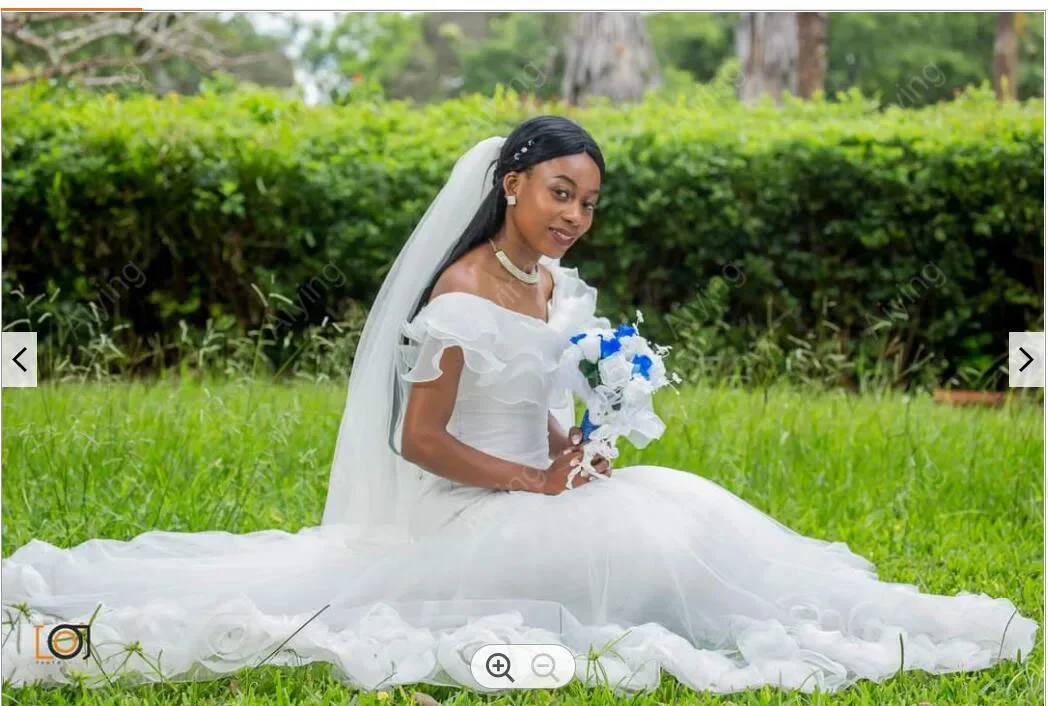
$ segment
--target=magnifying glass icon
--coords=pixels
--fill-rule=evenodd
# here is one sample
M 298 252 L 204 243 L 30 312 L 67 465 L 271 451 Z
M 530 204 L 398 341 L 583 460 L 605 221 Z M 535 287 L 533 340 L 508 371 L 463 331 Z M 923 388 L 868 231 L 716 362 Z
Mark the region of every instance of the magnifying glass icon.
M 556 664 L 553 658 L 549 653 L 542 652 L 535 655 L 532 659 L 531 665 L 532 671 L 535 675 L 541 678 L 547 678 L 551 677 L 556 678 L 554 672 Z
M 495 652 L 486 659 L 485 668 L 489 675 L 496 678 L 505 677 L 515 684 L 515 680 L 509 673 L 511 664 L 509 658 L 503 653 L 499 652 Z

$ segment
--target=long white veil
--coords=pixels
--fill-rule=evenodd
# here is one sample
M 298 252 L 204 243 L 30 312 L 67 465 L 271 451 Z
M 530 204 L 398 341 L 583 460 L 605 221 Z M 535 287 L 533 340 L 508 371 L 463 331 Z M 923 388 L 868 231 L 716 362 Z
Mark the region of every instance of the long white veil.
M 492 169 L 506 138 L 493 136 L 478 143 L 456 162 L 450 177 L 404 245 L 384 281 L 367 318 L 351 370 L 347 400 L 337 440 L 322 524 L 345 524 L 363 530 L 382 533 L 386 539 L 408 539 L 407 526 L 421 476 L 420 468 L 402 458 L 393 447 L 399 445 L 395 432 L 400 419 L 394 419 L 396 397 L 403 408 L 409 386 L 398 378 L 396 362 L 401 325 L 412 314 L 425 287 L 456 243 L 493 186 Z M 543 262 L 555 264 L 559 261 L 543 258 Z

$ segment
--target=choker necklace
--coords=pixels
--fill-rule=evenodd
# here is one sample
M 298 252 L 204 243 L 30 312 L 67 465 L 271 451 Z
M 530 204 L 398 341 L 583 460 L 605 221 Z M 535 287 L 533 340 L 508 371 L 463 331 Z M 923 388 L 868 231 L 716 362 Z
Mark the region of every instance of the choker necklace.
M 517 279 L 526 284 L 532 285 L 537 284 L 540 280 L 540 273 L 537 267 L 534 272 L 526 272 L 517 267 L 502 250 L 496 247 L 493 239 L 489 239 L 497 260 L 507 271 Z

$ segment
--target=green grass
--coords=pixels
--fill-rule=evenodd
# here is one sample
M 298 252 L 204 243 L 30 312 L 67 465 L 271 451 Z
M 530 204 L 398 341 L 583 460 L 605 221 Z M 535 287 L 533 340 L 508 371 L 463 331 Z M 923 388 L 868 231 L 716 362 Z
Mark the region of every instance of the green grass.
M 688 389 L 681 394 L 663 393 L 659 404 L 670 430 L 663 440 L 642 451 L 625 448 L 617 466 L 641 462 L 691 470 L 712 479 L 802 533 L 843 542 L 875 562 L 882 579 L 913 583 L 933 592 L 979 591 L 1012 599 L 1023 614 L 1043 623 L 1043 412 L 1025 403 L 996 410 L 937 407 L 926 397 L 860 397 L 779 389 L 757 392 L 723 389 Z M 275 527 L 291 531 L 320 522 L 329 468 L 345 397 L 344 385 L 285 384 L 247 383 L 75 384 L 3 390 L 3 555 L 35 536 L 65 547 L 93 537 L 129 538 L 148 529 L 247 531 Z M 488 695 L 431 686 L 399 689 L 389 694 L 356 694 L 331 677 L 329 665 L 251 670 L 213 682 L 80 691 L 74 688 L 4 690 L 4 704 L 346 704 L 412 703 L 413 691 L 427 692 L 444 704 L 510 703 L 765 704 L 1043 704 L 1043 635 L 1026 666 L 1010 662 L 982 672 L 939 676 L 910 671 L 881 684 L 863 682 L 835 695 L 809 695 L 765 689 L 726 696 L 695 694 L 665 675 L 658 691 L 629 698 L 571 685 L 565 690 Z

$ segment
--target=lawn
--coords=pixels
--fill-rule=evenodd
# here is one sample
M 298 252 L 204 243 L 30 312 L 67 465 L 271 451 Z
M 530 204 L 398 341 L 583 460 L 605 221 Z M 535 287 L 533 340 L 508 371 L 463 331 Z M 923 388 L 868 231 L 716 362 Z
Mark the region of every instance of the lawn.
M 617 466 L 641 462 L 686 469 L 710 478 L 802 533 L 840 541 L 874 561 L 882 579 L 915 583 L 925 590 L 948 594 L 966 590 L 1011 598 L 1023 614 L 1043 623 L 1043 411 L 1035 405 L 1017 404 L 1000 409 L 942 408 L 924 396 L 861 397 L 790 390 L 689 389 L 661 394 L 659 405 L 670 431 L 646 450 L 625 449 Z M 129 538 L 148 529 L 248 531 L 275 527 L 291 531 L 320 522 L 330 462 L 345 398 L 344 384 L 197 383 L 66 384 L 2 391 L 3 556 L 35 536 L 65 547 L 93 537 Z M 563 690 L 489 695 L 432 686 L 399 689 L 387 694 L 356 694 L 331 676 L 329 665 L 251 670 L 215 682 L 148 686 L 121 690 L 5 689 L 4 704 L 346 704 L 416 703 L 413 691 L 425 692 L 443 704 L 509 703 L 766 704 L 1043 704 L 1043 633 L 1027 665 L 1009 663 L 979 673 L 939 676 L 908 672 L 881 684 L 863 682 L 835 695 L 807 695 L 766 689 L 725 696 L 692 693 L 665 675 L 657 692 L 631 697 L 571 685 Z

